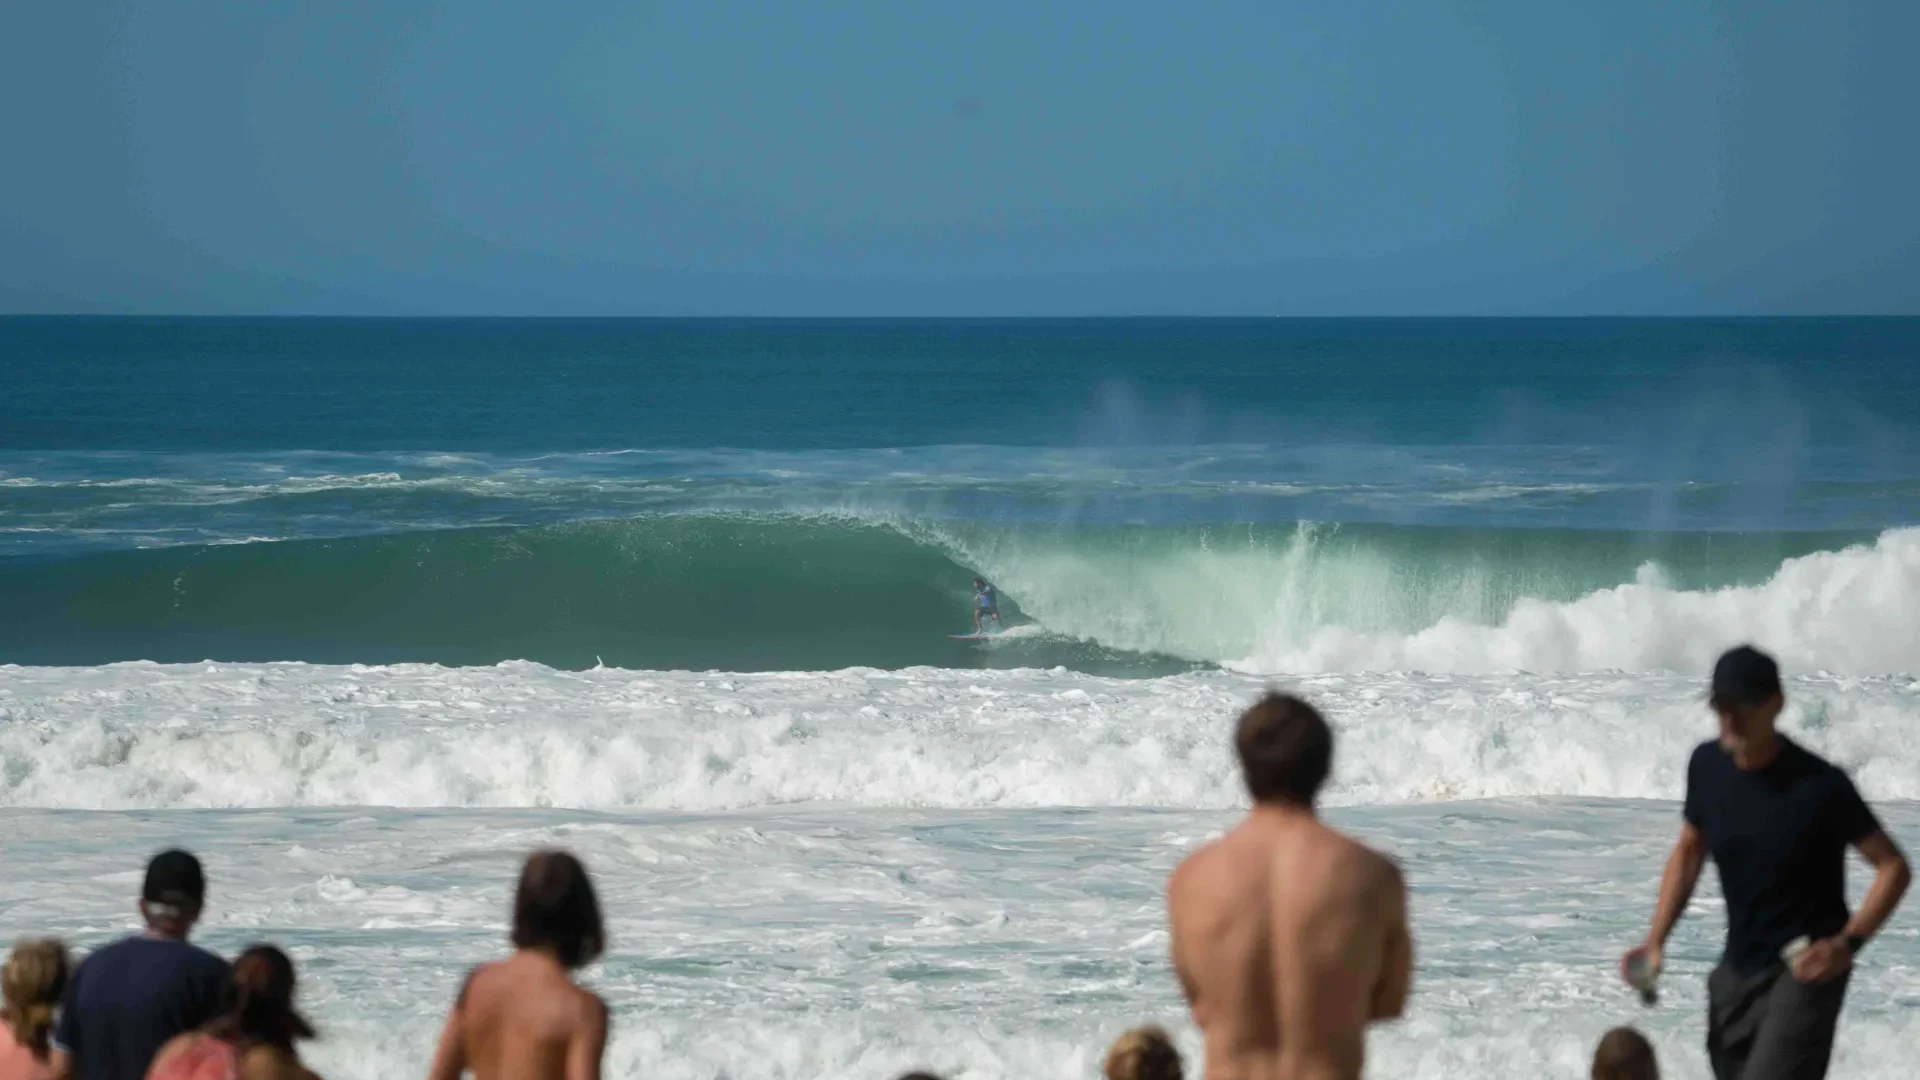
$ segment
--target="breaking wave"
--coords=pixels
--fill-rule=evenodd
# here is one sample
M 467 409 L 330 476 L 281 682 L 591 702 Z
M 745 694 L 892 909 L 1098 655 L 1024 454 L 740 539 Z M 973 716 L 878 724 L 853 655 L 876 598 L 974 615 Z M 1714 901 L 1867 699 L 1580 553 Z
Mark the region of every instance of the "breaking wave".
M 1260 673 L 1411 670 L 1453 672 L 1626 670 L 1696 672 L 1730 642 L 1751 639 L 1779 651 L 1791 667 L 1860 675 L 1911 672 L 1920 653 L 1920 529 L 1892 530 L 1876 537 L 1827 534 L 1675 534 L 1326 524 L 1067 528 L 832 514 L 671 514 L 534 527 L 433 530 L 365 537 L 185 546 L 0 562 L 0 661 L 90 665 L 127 660 L 487 664 L 523 659 L 563 668 L 826 670 L 848 667 L 1065 667 L 1104 674 L 1160 675 L 1212 665 Z M 998 584 L 1014 634 L 984 647 L 946 637 L 971 628 L 970 580 L 978 572 Z

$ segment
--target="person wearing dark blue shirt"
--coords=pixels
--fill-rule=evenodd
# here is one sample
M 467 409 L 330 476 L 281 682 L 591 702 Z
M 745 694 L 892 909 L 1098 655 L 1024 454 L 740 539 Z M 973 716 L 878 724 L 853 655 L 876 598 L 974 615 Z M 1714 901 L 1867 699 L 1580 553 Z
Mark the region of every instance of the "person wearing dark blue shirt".
M 998 630 L 1002 625 L 997 608 L 997 594 L 995 588 L 980 578 L 974 578 L 975 596 L 975 634 L 983 632 L 983 619 L 990 616 Z
M 219 1007 L 230 975 L 228 962 L 187 942 L 204 904 L 205 882 L 200 862 L 190 853 L 170 849 L 154 857 L 148 865 L 139 908 L 148 928 L 145 934 L 110 944 L 89 955 L 69 982 L 52 1042 L 54 1071 L 63 1080 L 143 1080 L 155 1055 L 171 1038 L 207 1024 Z
M 1623 976 L 1642 985 L 1660 970 L 1665 942 L 1685 909 L 1707 858 L 1718 868 L 1727 911 L 1727 933 L 1722 960 L 1709 977 L 1708 1054 L 1716 1080 L 1817 1080 L 1826 1073 L 1841 1007 L 1855 957 L 1892 914 L 1911 880 L 1907 862 L 1845 773 L 1775 730 L 1785 699 L 1774 660 L 1744 645 L 1723 655 L 1714 669 L 1710 702 L 1719 719 L 1719 737 L 1696 748 L 1689 762 L 1681 835 L 1666 865 L 1651 933 L 1622 959 Z M 1851 846 L 1873 865 L 1877 874 L 1858 912 L 1848 913 L 1845 894 L 1845 854 Z

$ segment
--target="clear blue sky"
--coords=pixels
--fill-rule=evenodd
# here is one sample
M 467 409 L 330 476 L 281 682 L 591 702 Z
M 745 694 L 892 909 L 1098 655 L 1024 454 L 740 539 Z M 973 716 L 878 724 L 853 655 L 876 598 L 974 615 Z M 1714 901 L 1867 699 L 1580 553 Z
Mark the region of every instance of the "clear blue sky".
M 1920 4 L 1890 0 L 1400 0 L 1145 3 L 1122 0 L 701 2 L 294 0 L 17 1 L 0 7 L 0 311 L 581 314 L 1091 314 L 1920 313 Z

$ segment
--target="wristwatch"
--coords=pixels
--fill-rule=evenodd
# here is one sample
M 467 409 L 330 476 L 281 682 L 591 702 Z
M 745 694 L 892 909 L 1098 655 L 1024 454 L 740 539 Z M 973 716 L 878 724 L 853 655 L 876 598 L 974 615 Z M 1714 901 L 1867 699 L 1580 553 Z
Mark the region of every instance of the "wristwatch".
M 1864 947 L 1868 939 L 1862 935 L 1854 934 L 1849 934 L 1845 936 L 1845 941 L 1849 949 L 1850 954 L 1857 956 Z

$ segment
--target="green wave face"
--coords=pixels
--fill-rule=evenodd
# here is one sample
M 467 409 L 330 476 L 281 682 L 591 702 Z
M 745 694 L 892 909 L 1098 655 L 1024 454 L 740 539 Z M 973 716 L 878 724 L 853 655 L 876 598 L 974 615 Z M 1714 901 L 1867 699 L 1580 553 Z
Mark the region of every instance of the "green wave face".
M 1226 662 L 1305 641 L 1321 630 L 1413 634 L 1449 619 L 1482 626 L 1500 623 L 1521 601 L 1569 602 L 1603 589 L 1649 578 L 1670 589 L 1696 591 L 1762 583 L 1788 558 L 1873 540 L 1875 533 L 1637 533 L 1575 530 L 1435 528 L 1304 523 L 1290 527 L 1243 526 L 1117 529 L 1094 533 L 995 529 L 927 530 L 929 537 L 986 572 L 1050 630 L 1126 649 L 1146 649 L 1195 660 Z
M 0 663 L 95 664 L 130 659 L 478 664 L 524 659 L 555 666 L 754 671 L 916 666 L 1066 667 L 1105 674 L 1158 674 L 1241 658 L 1260 645 L 1331 626 L 1361 631 L 1416 631 L 1444 618 L 1493 623 L 1524 598 L 1561 602 L 1632 580 L 1653 563 L 1671 588 L 1698 589 L 1763 581 L 1786 558 L 1867 538 L 1832 534 L 1661 534 L 1321 525 L 1154 528 L 965 525 L 828 516 L 683 514 L 520 529 L 465 529 L 342 539 L 179 547 L 0 564 Z M 971 579 L 978 571 L 1000 586 L 1009 637 L 984 646 L 947 638 L 971 629 Z

